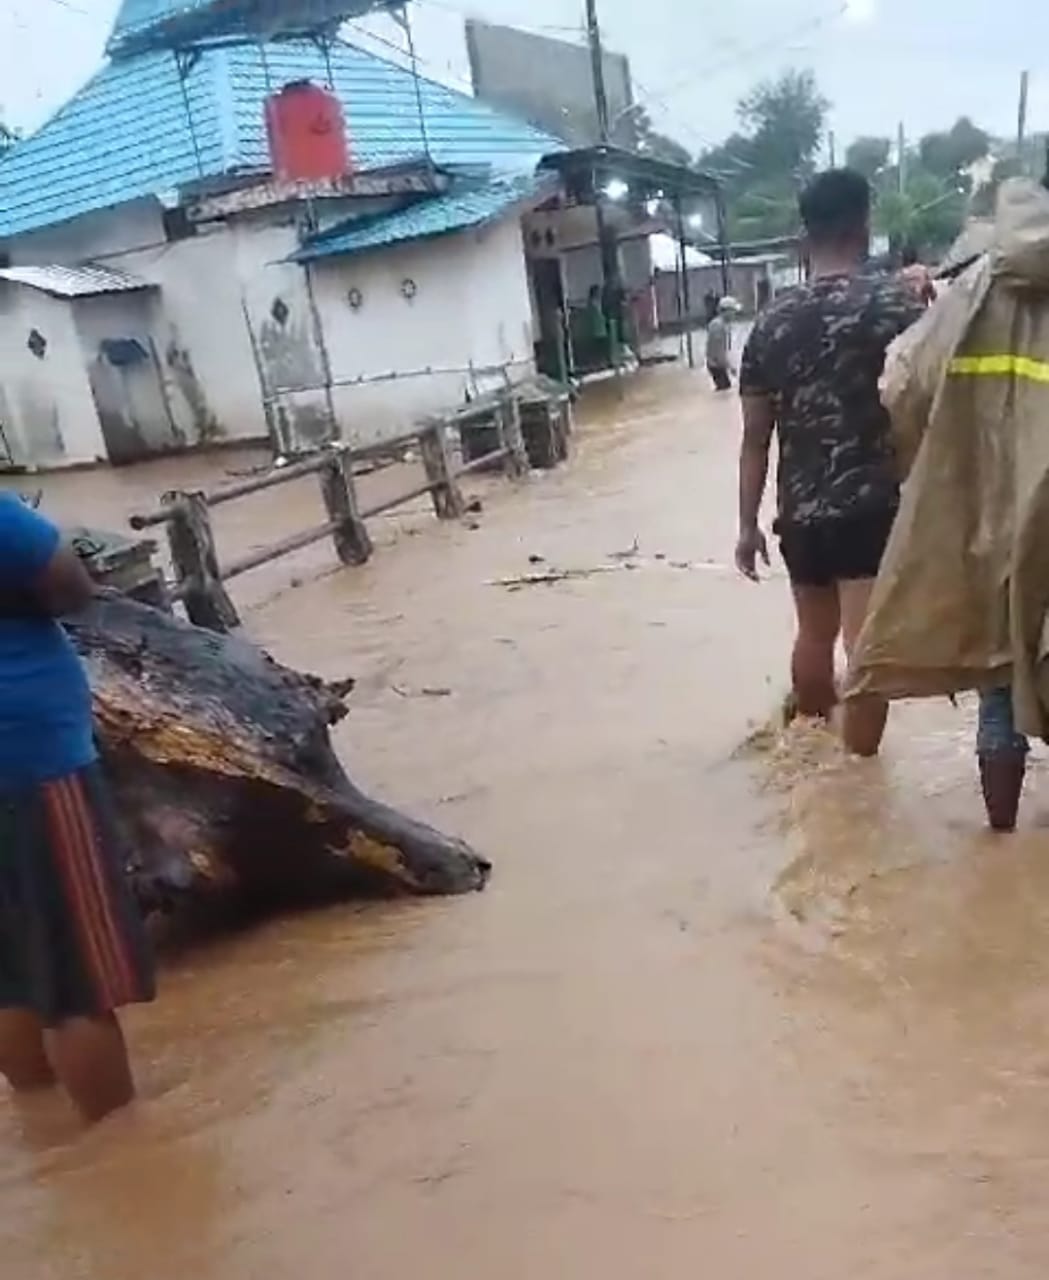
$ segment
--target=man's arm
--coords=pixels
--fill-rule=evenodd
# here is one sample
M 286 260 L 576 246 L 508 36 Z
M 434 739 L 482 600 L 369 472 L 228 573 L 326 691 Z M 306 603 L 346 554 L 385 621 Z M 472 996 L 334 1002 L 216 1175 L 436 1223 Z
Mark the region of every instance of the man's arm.
M 37 580 L 29 586 L 0 588 L 0 618 L 59 618 L 77 613 L 84 609 L 93 597 L 95 585 L 78 557 L 69 547 L 59 546 Z
M 86 606 L 94 592 L 92 580 L 75 552 L 62 543 L 58 530 L 48 520 L 16 498 L 5 495 L 0 501 L 0 617 L 58 617 L 77 612 Z
M 772 396 L 746 393 L 742 397 L 743 417 L 743 432 L 739 461 L 739 537 L 736 554 L 736 563 L 741 573 L 753 580 L 758 580 L 757 563 L 759 556 L 768 566 L 769 558 L 766 540 L 758 522 L 767 482 L 770 448 L 776 420 Z
M 60 544 L 35 585 L 35 593 L 45 611 L 55 618 L 78 613 L 86 607 L 94 595 L 94 584 L 81 559 L 72 548 L 64 544 Z
M 769 564 L 767 543 L 758 523 L 768 475 L 769 452 L 776 421 L 774 386 L 768 366 L 767 313 L 755 322 L 744 348 L 740 364 L 739 380 L 743 414 L 743 432 L 739 460 L 739 534 L 735 556 L 737 569 L 750 580 L 758 580 L 757 562 L 759 558 Z

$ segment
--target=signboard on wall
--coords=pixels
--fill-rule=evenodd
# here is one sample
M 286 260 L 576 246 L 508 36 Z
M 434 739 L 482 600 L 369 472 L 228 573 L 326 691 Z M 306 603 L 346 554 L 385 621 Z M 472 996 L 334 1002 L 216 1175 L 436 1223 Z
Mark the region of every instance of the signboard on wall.
M 466 38 L 475 95 L 497 109 L 513 114 L 575 147 L 592 146 L 600 141 L 589 49 L 584 45 L 545 37 L 474 19 L 466 20 Z M 624 55 L 604 52 L 605 77 L 612 137 L 619 146 L 634 146 L 633 109 L 634 104 L 629 61 Z

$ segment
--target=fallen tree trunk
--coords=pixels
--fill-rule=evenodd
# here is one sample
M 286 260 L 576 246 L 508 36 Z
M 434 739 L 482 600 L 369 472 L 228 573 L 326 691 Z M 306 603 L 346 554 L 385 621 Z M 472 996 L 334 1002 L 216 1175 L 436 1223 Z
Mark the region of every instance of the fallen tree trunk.
M 345 698 L 353 681 L 333 685 L 285 668 L 245 640 L 195 628 L 161 611 L 108 591 L 66 625 L 89 670 L 99 740 L 131 855 L 130 876 L 144 911 L 223 906 L 268 909 L 309 905 L 356 895 L 454 894 L 483 888 L 490 869 L 468 846 L 365 796 L 352 784 L 332 750 L 328 729 L 347 713 Z

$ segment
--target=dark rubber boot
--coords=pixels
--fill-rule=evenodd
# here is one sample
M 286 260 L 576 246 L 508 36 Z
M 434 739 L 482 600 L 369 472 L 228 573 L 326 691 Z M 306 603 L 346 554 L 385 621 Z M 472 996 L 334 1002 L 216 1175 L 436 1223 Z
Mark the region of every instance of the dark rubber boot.
M 1026 771 L 1026 755 L 1020 752 L 1004 751 L 982 756 L 979 760 L 981 783 L 989 824 L 992 830 L 1002 833 L 1014 832 L 1016 828 L 1019 807 Z

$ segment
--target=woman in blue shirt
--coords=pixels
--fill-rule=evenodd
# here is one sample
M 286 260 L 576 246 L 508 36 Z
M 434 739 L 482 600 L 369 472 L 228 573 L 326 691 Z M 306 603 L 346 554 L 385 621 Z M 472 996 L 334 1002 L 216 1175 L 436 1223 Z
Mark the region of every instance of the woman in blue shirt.
M 57 528 L 15 496 L 0 493 L 0 1069 L 16 1092 L 62 1084 L 85 1119 L 93 1123 L 133 1099 L 134 1087 L 117 1008 L 154 997 L 153 974 L 141 921 L 124 877 L 124 863 L 93 740 L 90 690 L 83 667 L 58 619 L 88 605 L 92 583 L 75 553 L 63 546 Z

